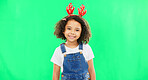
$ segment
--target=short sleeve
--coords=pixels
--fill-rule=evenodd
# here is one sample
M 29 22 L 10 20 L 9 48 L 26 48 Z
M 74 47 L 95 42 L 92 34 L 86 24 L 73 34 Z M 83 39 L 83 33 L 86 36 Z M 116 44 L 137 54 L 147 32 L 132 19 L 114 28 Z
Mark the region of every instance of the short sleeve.
M 56 48 L 52 57 L 50 61 L 53 62 L 53 63 L 59 65 L 57 66 L 62 66 L 62 59 L 61 52 L 59 48 L 60 47 Z
M 93 52 L 91 48 L 87 43 L 86 45 L 86 60 L 88 61 L 94 58 L 94 56 Z

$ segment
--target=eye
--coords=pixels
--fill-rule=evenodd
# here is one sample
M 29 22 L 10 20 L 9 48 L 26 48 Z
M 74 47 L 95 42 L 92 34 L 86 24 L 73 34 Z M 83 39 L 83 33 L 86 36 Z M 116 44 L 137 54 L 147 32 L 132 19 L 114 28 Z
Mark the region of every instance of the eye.
M 71 28 L 66 28 L 69 30 L 71 30 Z
M 78 31 L 80 30 L 75 30 Z

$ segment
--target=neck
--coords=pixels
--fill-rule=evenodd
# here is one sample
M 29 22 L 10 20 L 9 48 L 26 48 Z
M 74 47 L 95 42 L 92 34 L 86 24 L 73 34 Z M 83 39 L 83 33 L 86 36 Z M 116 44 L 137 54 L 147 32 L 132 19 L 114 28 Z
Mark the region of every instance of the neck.
M 68 42 L 68 40 L 65 44 L 66 46 L 70 48 L 74 48 L 78 46 L 79 45 L 78 42 Z

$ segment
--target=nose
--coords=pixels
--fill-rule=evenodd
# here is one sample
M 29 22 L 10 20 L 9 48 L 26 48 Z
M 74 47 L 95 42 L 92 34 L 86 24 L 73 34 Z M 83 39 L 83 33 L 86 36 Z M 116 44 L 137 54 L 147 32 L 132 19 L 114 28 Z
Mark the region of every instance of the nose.
M 71 34 L 74 34 L 76 32 L 73 30 L 71 30 Z

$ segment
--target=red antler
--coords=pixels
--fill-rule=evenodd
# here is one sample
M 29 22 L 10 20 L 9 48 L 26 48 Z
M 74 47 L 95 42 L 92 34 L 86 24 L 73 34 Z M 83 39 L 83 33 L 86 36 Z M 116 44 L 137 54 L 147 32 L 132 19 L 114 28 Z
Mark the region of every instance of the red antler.
M 78 7 L 78 11 L 80 16 L 84 16 L 86 14 L 86 10 L 84 11 L 85 6 L 82 4 L 82 8 L 80 5 L 81 11 Z
M 66 7 L 66 10 L 69 15 L 72 14 L 75 8 L 74 6 L 72 10 L 72 5 L 73 7 L 72 3 L 68 3 L 70 4 Z M 68 7 L 69 7 L 69 8 L 68 9 Z

